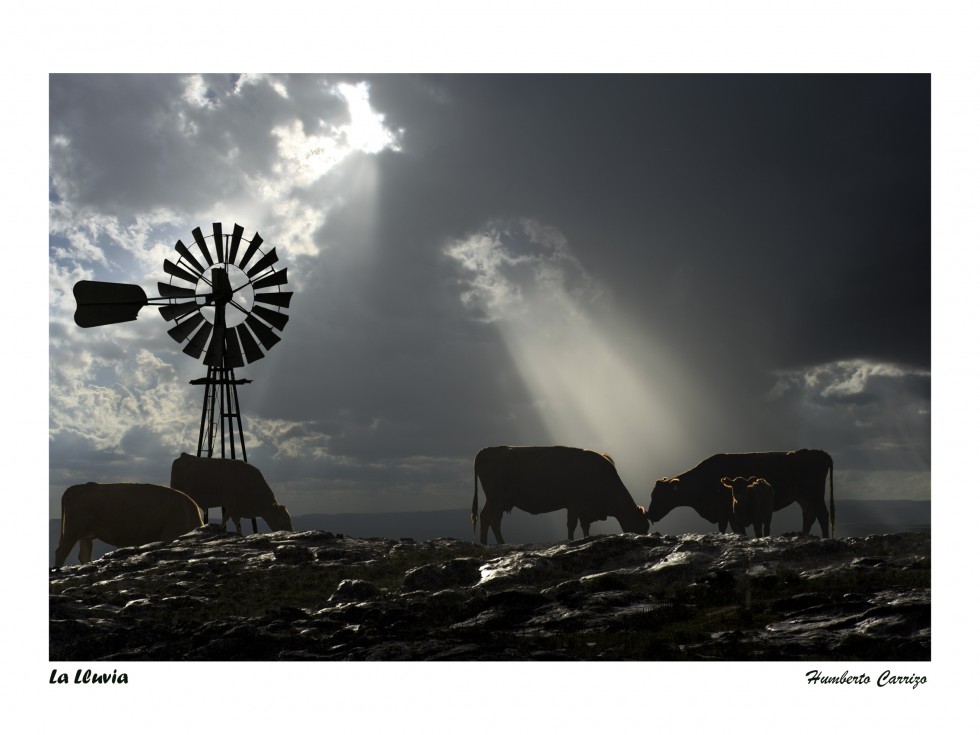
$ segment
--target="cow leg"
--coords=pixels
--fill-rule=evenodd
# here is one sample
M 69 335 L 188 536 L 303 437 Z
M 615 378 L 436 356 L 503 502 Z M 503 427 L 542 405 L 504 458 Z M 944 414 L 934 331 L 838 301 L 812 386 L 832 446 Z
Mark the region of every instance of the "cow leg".
M 763 526 L 764 536 L 771 536 L 771 516 L 764 520 Z
M 578 523 L 578 516 L 569 508 L 567 511 L 567 528 L 568 540 L 570 541 L 574 539 L 574 535 L 575 529 Z M 585 526 L 583 523 L 583 531 L 585 531 Z M 586 531 L 584 535 L 588 535 Z
M 60 568 L 64 564 L 76 542 L 76 540 L 71 536 L 65 535 L 63 534 L 55 550 L 55 560 L 54 564 L 55 568 Z
M 499 544 L 504 544 L 505 542 L 502 535 L 501 526 L 501 522 L 503 513 L 502 512 L 491 520 L 491 528 L 498 543 Z
M 222 529 L 224 530 L 229 519 L 233 521 L 234 524 L 239 535 L 243 535 L 241 525 L 241 517 L 234 517 L 230 516 L 225 508 L 222 508 Z
M 753 525 L 756 539 L 763 535 L 762 530 L 762 522 L 754 522 Z
M 822 502 L 816 509 L 816 516 L 820 526 L 823 538 L 829 538 L 829 513 L 825 503 Z
M 83 538 L 79 540 L 79 559 L 80 563 L 87 563 L 91 562 L 93 554 L 93 543 L 92 538 Z
M 500 527 L 503 511 L 491 508 L 487 502 L 480 514 L 480 521 L 481 533 L 480 531 L 481 544 L 486 545 L 488 542 L 488 528 L 492 529 L 498 544 L 504 543 Z
M 591 523 L 587 521 L 582 520 L 581 523 L 582 528 L 584 537 L 590 537 L 590 527 Z
M 813 525 L 816 519 L 816 515 L 813 510 L 807 507 L 803 507 L 803 521 L 802 530 L 804 535 L 809 535 Z

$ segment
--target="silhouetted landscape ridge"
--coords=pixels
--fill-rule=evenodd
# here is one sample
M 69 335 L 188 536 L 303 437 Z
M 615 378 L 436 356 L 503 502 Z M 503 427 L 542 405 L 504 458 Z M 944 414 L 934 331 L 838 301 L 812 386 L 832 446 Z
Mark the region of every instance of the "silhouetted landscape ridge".
M 358 537 L 337 531 L 303 530 L 240 535 L 209 524 L 174 540 L 112 550 L 90 564 L 67 566 L 50 574 L 50 660 L 242 660 L 929 660 L 931 655 L 931 541 L 927 532 L 901 532 L 830 539 L 791 533 L 756 539 L 734 534 L 601 534 L 577 540 L 485 546 L 456 538 Z M 399 519 L 401 529 L 435 527 L 461 511 L 430 513 L 298 517 L 296 521 L 384 526 Z M 513 538 L 523 514 L 514 513 Z M 904 513 L 916 506 L 895 506 Z

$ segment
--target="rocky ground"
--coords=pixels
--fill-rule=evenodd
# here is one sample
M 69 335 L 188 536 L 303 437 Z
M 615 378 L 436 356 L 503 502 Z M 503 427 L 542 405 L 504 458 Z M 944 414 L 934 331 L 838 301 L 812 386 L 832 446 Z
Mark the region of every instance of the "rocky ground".
M 325 531 L 285 532 L 239 536 L 211 525 L 170 543 L 115 550 L 93 563 L 50 571 L 49 657 L 51 661 L 144 660 L 736 660 L 930 660 L 930 537 L 926 533 L 905 533 L 829 540 L 792 534 L 756 540 L 730 534 L 610 535 L 554 544 L 483 546 L 453 539 L 422 541 L 347 537 Z

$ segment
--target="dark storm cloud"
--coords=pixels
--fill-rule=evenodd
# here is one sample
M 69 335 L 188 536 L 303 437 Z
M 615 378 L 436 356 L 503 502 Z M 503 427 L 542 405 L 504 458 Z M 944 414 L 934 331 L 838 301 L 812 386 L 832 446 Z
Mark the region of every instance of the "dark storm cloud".
M 209 75 L 197 78 L 166 74 L 88 75 L 55 74 L 50 77 L 52 170 L 59 197 L 70 199 L 74 204 L 125 217 L 161 209 L 195 212 L 216 199 L 230 200 L 243 194 L 249 183 L 248 177 L 267 172 L 277 162 L 279 141 L 272 131 L 297 119 L 312 130 L 324 125 L 340 125 L 349 119 L 342 99 L 323 92 L 323 78 L 299 76 L 291 86 L 288 98 L 272 84 L 239 75 Z
M 526 215 L 562 231 L 575 258 L 630 316 L 668 338 L 665 348 L 698 379 L 723 413 L 742 416 L 731 437 L 712 424 L 700 432 L 718 442 L 737 440 L 747 448 L 780 444 L 787 426 L 796 426 L 796 435 L 837 446 L 831 432 L 813 429 L 809 413 L 782 420 L 779 406 L 763 403 L 780 370 L 854 358 L 929 366 L 928 210 L 928 78 L 863 77 L 619 77 L 451 76 L 434 78 L 382 77 L 371 79 L 371 101 L 392 128 L 404 129 L 401 153 L 386 152 L 376 158 L 378 187 L 362 202 L 355 191 L 316 236 L 326 250 L 307 279 L 319 292 L 310 312 L 297 311 L 289 336 L 300 344 L 330 345 L 322 359 L 289 364 L 299 391 L 277 395 L 284 416 L 344 415 L 350 426 L 330 441 L 331 450 L 360 457 L 469 453 L 493 440 L 518 443 L 518 432 L 540 442 L 546 435 L 540 424 L 515 426 L 514 412 L 529 417 L 535 397 L 524 389 L 499 335 L 461 307 L 465 279 L 444 251 L 446 243 Z
M 379 77 L 371 80 L 372 101 L 393 127 L 404 128 L 403 153 L 379 156 L 379 185 L 371 241 L 349 244 L 375 251 L 359 275 L 328 257 L 319 264 L 318 282 L 332 295 L 325 313 L 343 313 L 342 325 L 320 325 L 335 351 L 324 371 L 326 391 L 359 393 L 357 403 L 408 416 L 431 414 L 430 426 L 458 426 L 460 404 L 482 411 L 479 388 L 510 369 L 491 332 L 478 336 L 459 309 L 459 274 L 439 251 L 443 242 L 474 233 L 496 219 L 532 216 L 561 230 L 575 256 L 629 314 L 669 336 L 668 348 L 702 378 L 707 391 L 751 406 L 773 386 L 775 370 L 857 357 L 929 366 L 929 83 L 927 77 L 836 77 L 453 76 L 434 78 Z M 324 226 L 319 238 L 341 248 L 348 238 L 365 237 L 340 216 Z M 337 329 L 372 336 L 371 342 L 348 345 Z M 451 335 L 472 335 L 456 344 Z
M 388 158 L 384 181 L 399 194 L 386 199 L 382 228 L 404 248 L 418 229 L 429 239 L 465 228 L 487 213 L 506 217 L 530 214 L 561 229 L 590 273 L 616 286 L 620 299 L 672 334 L 684 350 L 759 350 L 775 365 L 792 366 L 859 356 L 929 365 L 929 80 L 927 76 L 776 76 L 526 76 L 448 77 L 425 82 L 436 90 L 405 100 L 404 86 L 389 77 L 373 81 L 373 100 L 406 131 L 405 147 L 421 155 Z

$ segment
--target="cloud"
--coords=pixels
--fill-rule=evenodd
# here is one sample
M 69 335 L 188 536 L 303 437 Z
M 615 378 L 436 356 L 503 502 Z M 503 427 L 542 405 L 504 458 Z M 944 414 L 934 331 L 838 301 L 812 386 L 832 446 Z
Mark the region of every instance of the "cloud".
M 892 363 L 879 363 L 860 359 L 839 361 L 791 371 L 776 371 L 776 381 L 769 395 L 770 400 L 779 400 L 791 393 L 805 396 L 806 401 L 823 403 L 859 403 L 884 400 L 897 390 L 927 402 L 930 371 L 919 368 L 904 366 Z
M 766 401 L 766 410 L 783 421 L 785 427 L 800 427 L 815 445 L 830 449 L 836 460 L 853 469 L 903 470 L 928 471 L 931 461 L 931 377 L 929 371 L 915 367 L 857 359 L 818 365 L 791 371 L 777 371 Z
M 463 304 L 479 310 L 485 319 L 492 322 L 503 319 L 530 319 L 550 300 L 558 317 L 574 317 L 578 300 L 592 301 L 600 297 L 600 290 L 568 248 L 566 238 L 555 228 L 525 217 L 512 223 L 490 221 L 478 233 L 450 244 L 445 250 L 445 254 L 460 264 L 466 275 L 462 297 Z

